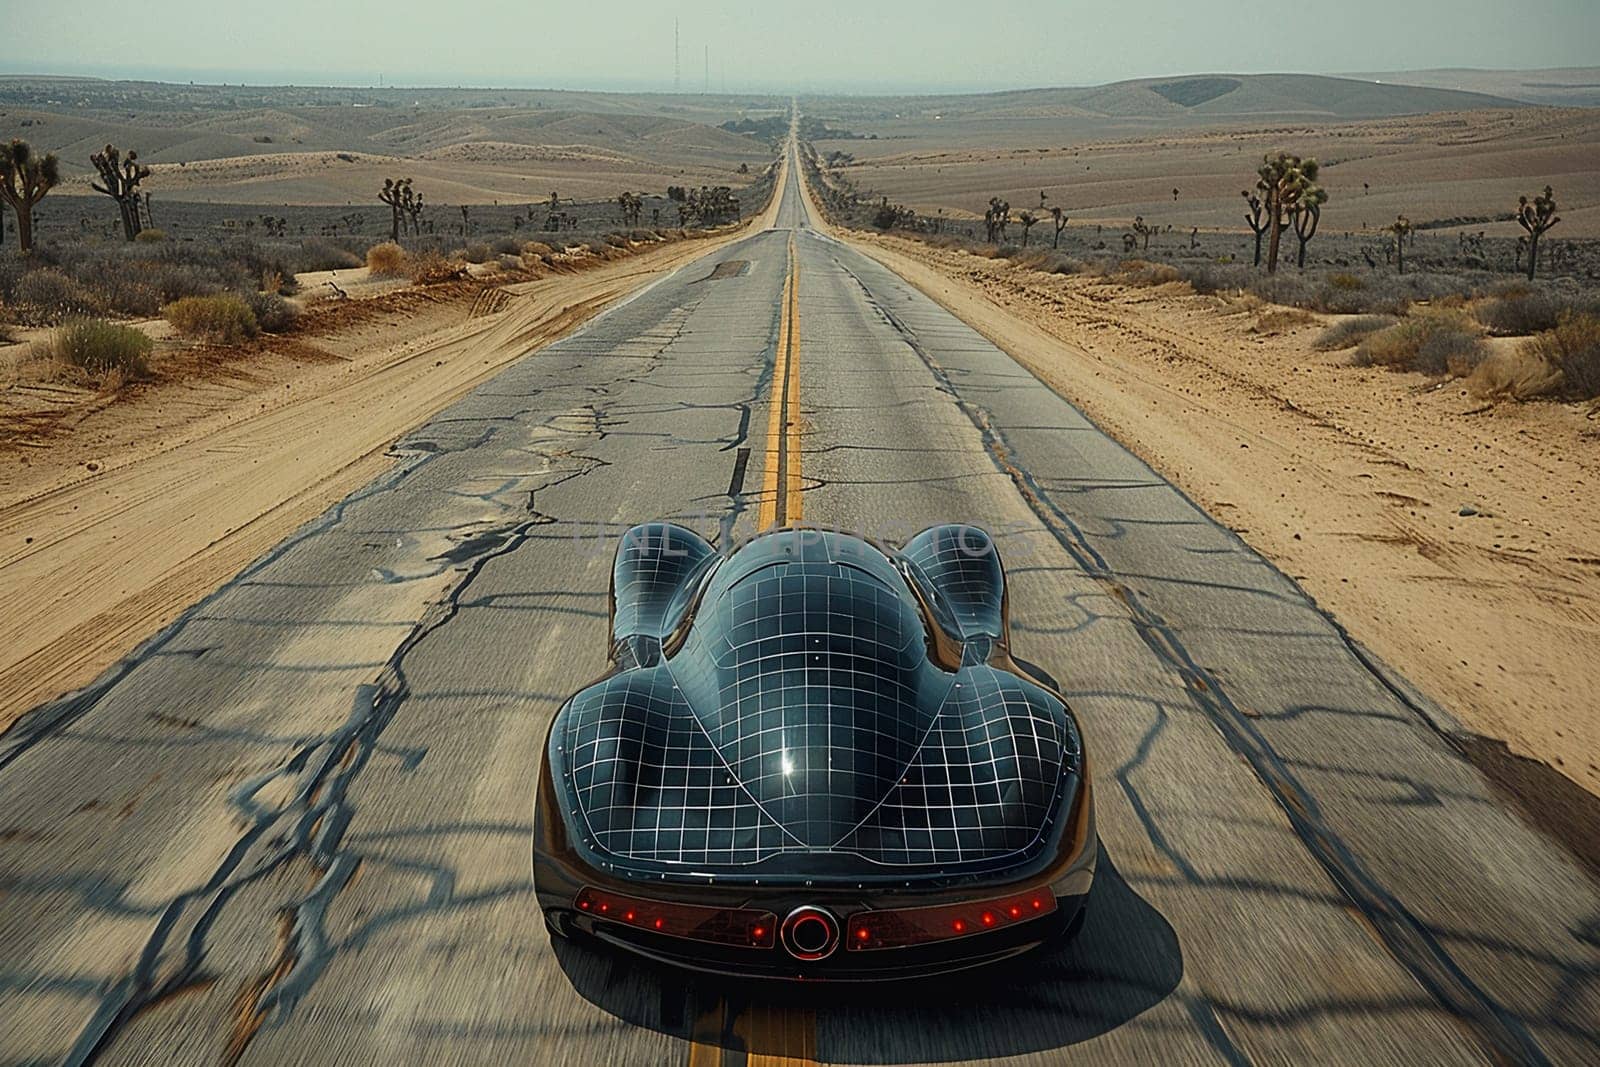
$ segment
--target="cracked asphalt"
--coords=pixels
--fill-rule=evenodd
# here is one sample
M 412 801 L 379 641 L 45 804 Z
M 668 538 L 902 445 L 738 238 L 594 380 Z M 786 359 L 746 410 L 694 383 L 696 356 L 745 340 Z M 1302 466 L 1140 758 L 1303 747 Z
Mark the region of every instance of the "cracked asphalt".
M 1600 890 L 1568 854 L 1515 817 L 1451 744 L 1452 722 L 1361 649 L 1290 581 L 1010 359 L 878 263 L 812 228 L 806 202 L 789 183 L 774 228 L 712 253 L 515 365 L 396 444 L 392 471 L 280 545 L 87 690 L 34 711 L 0 739 L 0 1063 L 479 1063 L 646 1064 L 1014 1062 L 1240 1063 L 1600 1063 Z M 674 518 L 724 546 L 755 533 L 769 458 L 766 435 L 792 237 L 797 291 L 799 484 L 807 522 L 897 539 L 936 522 L 975 521 L 993 532 L 1009 569 L 1016 653 L 1052 674 L 1081 717 L 1095 776 L 1104 859 L 1083 936 L 1066 951 L 984 979 L 848 992 L 712 985 L 547 939 L 528 878 L 532 790 L 546 728 L 559 703 L 605 667 L 608 566 L 617 535 L 638 520 Z

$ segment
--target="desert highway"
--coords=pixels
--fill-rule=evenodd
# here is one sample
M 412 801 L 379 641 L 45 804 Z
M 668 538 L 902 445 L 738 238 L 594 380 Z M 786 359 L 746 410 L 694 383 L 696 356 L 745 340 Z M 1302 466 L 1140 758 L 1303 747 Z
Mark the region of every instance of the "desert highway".
M 1514 814 L 1448 742 L 1449 720 L 1370 659 L 1288 579 L 989 342 L 864 253 L 822 232 L 791 157 L 773 225 L 705 256 L 518 363 L 395 444 L 393 469 L 288 539 L 84 691 L 35 710 L 0 738 L 0 1064 L 545 1064 L 1062 1063 L 1600 1064 L 1600 889 L 1585 868 Z M 1082 719 L 1096 778 L 1103 857 L 1082 937 L 1032 968 L 897 989 L 800 989 L 703 983 L 548 939 L 529 885 L 532 787 L 551 715 L 606 665 L 608 567 L 620 531 L 651 517 L 680 520 L 725 546 L 771 523 L 824 524 L 896 539 L 938 522 L 972 521 L 994 532 L 1009 570 L 1016 653 L 1053 674 Z

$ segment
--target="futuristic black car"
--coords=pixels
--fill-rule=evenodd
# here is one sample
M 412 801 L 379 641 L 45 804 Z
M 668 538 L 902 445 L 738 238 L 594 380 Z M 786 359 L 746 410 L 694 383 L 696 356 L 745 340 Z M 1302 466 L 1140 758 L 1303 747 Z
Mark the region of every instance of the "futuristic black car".
M 727 974 L 816 979 L 907 977 L 998 961 L 1071 935 L 1079 924 L 1097 860 L 1091 790 L 1081 734 L 1063 698 L 1009 656 L 1005 576 L 992 539 L 977 527 L 950 525 L 927 529 L 897 550 L 844 534 L 808 528 L 776 529 L 725 555 L 682 526 L 651 522 L 627 533 L 614 560 L 611 595 L 612 671 L 568 700 L 553 719 L 535 804 L 534 881 L 547 924 L 556 935 L 584 934 L 661 961 Z

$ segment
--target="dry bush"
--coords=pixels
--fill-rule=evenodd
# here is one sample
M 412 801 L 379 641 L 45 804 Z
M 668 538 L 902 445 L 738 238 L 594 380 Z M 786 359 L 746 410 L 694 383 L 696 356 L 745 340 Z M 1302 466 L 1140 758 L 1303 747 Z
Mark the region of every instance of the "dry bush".
M 630 247 L 628 238 L 622 234 L 614 232 L 605 235 L 604 242 L 612 247 L 626 250 Z
M 1566 394 L 1583 399 L 1600 398 L 1600 315 L 1585 312 L 1565 315 L 1554 329 L 1540 333 L 1524 342 L 1520 348 L 1530 356 L 1541 359 L 1561 373 L 1563 390 Z
M 362 258 L 355 253 L 332 242 L 326 238 L 308 237 L 301 241 L 300 254 L 297 261 L 298 270 L 306 272 L 315 272 L 354 268 L 362 265 Z
M 1359 276 L 1346 272 L 1338 272 L 1331 275 L 1328 279 L 1328 284 L 1331 289 L 1343 291 L 1358 291 L 1365 288 L 1365 284 Z
M 166 235 L 163 230 L 156 228 L 149 228 L 140 231 L 135 238 L 136 242 L 149 244 L 162 242 L 166 239 Z
M 412 283 L 423 285 L 433 284 L 458 279 L 467 272 L 461 263 L 450 260 L 435 252 L 428 252 L 409 257 L 405 266 Z
M 504 254 L 497 257 L 497 262 L 500 269 L 506 271 L 515 271 L 523 269 L 523 261 L 517 255 Z
M 1487 356 L 1487 349 L 1475 324 L 1460 310 L 1422 310 L 1388 328 L 1368 335 L 1357 348 L 1353 361 L 1358 365 L 1378 365 L 1436 375 L 1449 374 L 1463 376 L 1471 372 Z
M 1300 309 L 1289 308 L 1272 310 L 1260 313 L 1251 331 L 1260 334 L 1278 334 L 1300 327 L 1317 323 L 1318 319 L 1310 313 Z
M 544 257 L 554 254 L 554 250 L 550 245 L 537 241 L 528 241 L 523 244 L 521 249 L 523 256 Z
M 260 329 L 268 333 L 285 333 L 293 330 L 299 315 L 297 307 L 284 299 L 275 292 L 255 292 L 244 294 L 244 299 L 249 306 Z
M 1479 302 L 1475 308 L 1476 316 L 1492 334 L 1500 336 L 1525 336 L 1557 328 L 1564 313 L 1571 311 L 1593 310 L 1593 305 L 1585 309 L 1583 302 L 1548 291 L 1534 290 L 1522 283 L 1514 287 L 1503 287 L 1496 296 Z
M 1150 287 L 1166 285 L 1185 280 L 1183 274 L 1174 266 L 1162 263 L 1154 263 L 1135 259 L 1124 261 L 1108 279 L 1113 282 L 1133 287 Z
M 13 297 L 19 319 L 26 324 L 47 325 L 61 322 L 69 318 L 91 314 L 101 310 L 100 303 L 89 289 L 53 267 L 27 271 L 15 284 Z
M 521 243 L 517 238 L 510 236 L 501 236 L 492 241 L 490 247 L 492 252 L 496 255 L 514 255 L 520 252 Z
M 1554 394 L 1562 384 L 1562 373 L 1540 355 L 1529 351 L 1529 343 L 1524 343 L 1512 349 L 1492 352 L 1469 376 L 1466 383 L 1470 392 L 1481 398 L 1525 400 Z
M 75 368 L 99 380 L 115 373 L 125 380 L 142 379 L 148 372 L 148 357 L 153 346 L 151 339 L 139 330 L 100 319 L 78 319 L 66 323 L 46 341 L 39 344 L 39 354 Z
M 217 344 L 238 344 L 257 335 L 259 327 L 250 305 L 237 294 L 227 293 L 208 296 L 187 297 L 166 305 L 162 310 L 164 317 L 183 335 Z
M 472 242 L 459 251 L 460 257 L 470 264 L 482 264 L 490 258 L 490 250 L 486 244 L 479 242 Z
M 1399 321 L 1393 316 L 1367 315 L 1343 320 L 1328 327 L 1313 343 L 1313 348 L 1319 351 L 1334 351 L 1354 346 L 1369 335 L 1393 326 Z
M 405 272 L 407 264 L 407 256 L 404 250 L 399 244 L 392 242 L 384 242 L 368 248 L 366 255 L 366 265 L 371 275 L 388 277 L 399 276 Z

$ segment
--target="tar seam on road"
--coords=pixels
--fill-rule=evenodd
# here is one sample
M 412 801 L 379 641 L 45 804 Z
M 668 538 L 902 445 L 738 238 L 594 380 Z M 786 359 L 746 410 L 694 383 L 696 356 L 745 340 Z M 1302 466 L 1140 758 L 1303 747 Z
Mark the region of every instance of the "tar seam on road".
M 769 405 L 769 421 L 761 506 L 758 515 L 758 525 L 761 530 L 795 524 L 802 516 L 801 501 L 800 451 L 798 441 L 799 384 L 798 261 L 792 232 L 788 244 L 788 268 L 782 298 L 782 306 Z
M 1116 574 L 1071 518 L 1039 484 L 986 409 L 963 396 L 947 371 L 921 344 L 914 331 L 878 301 L 864 281 L 841 262 L 839 268 L 856 282 L 865 298 L 901 336 L 977 430 L 992 461 L 1013 482 L 1024 502 L 1085 573 L 1105 583 L 1125 606 L 1137 633 L 1154 654 L 1177 673 L 1196 706 L 1212 721 L 1230 747 L 1239 753 L 1285 812 L 1296 835 L 1364 919 L 1379 942 L 1435 1000 L 1464 1025 L 1495 1062 L 1546 1064 L 1550 1061 L 1520 1021 L 1467 975 L 1421 921 L 1371 873 L 1322 817 L 1317 803 L 1230 698 L 1218 680 L 1196 663 L 1171 626 Z

